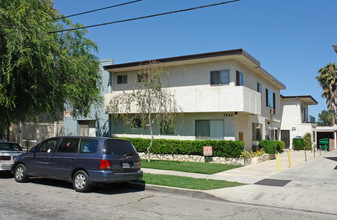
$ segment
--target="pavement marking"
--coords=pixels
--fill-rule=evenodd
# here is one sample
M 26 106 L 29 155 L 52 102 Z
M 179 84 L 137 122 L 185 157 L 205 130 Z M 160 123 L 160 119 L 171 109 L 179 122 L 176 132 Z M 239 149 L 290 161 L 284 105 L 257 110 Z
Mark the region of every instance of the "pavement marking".
M 255 183 L 255 184 L 260 185 L 275 186 L 282 187 L 289 183 L 290 181 L 291 183 L 291 180 L 287 180 L 273 179 L 264 179 L 262 180 L 261 180 Z

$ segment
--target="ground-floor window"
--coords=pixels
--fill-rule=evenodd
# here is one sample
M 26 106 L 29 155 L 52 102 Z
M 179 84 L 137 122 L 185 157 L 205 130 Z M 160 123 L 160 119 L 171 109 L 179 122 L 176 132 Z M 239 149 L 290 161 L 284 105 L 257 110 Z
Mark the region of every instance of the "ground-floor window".
M 161 123 L 160 126 L 160 134 L 163 135 L 174 135 L 174 128 L 166 123 Z
M 252 139 L 253 141 L 257 141 L 262 140 L 262 124 L 254 123 L 252 123 Z
M 197 139 L 223 139 L 224 137 L 224 120 L 196 120 L 195 123 L 195 135 Z

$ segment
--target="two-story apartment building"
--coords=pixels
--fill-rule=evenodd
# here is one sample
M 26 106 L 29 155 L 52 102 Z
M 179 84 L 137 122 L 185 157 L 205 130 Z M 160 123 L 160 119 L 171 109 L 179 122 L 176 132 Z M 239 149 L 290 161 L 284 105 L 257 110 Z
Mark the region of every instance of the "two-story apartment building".
M 294 96 L 281 96 L 282 115 L 281 126 L 281 140 L 285 142 L 285 147 L 292 147 L 292 139 L 296 137 L 303 137 L 306 133 L 310 133 L 312 137 L 312 142 L 315 143 L 316 141 L 316 128 L 315 121 L 314 117 L 308 115 L 308 105 L 315 105 L 319 103 L 310 95 Z
M 194 140 L 202 139 L 241 140 L 246 143 L 246 149 L 251 149 L 260 139 L 280 139 L 281 115 L 280 90 L 286 89 L 284 85 L 261 67 L 260 62 L 243 50 L 232 50 L 157 59 L 163 69 L 170 74 L 170 85 L 167 89 L 174 95 L 183 115 L 183 119 L 176 122 L 174 130 L 164 132 L 159 126 L 154 129 L 155 138 L 160 138 Z M 111 100 L 122 91 L 131 91 L 136 81 L 140 65 L 149 61 L 142 61 L 120 64 L 104 65 L 104 70 L 109 72 L 109 80 L 105 95 L 104 94 L 106 111 Z M 110 131 L 112 135 L 149 138 L 149 131 L 139 128 L 133 129 L 123 126 L 123 122 L 113 120 L 110 114 Z

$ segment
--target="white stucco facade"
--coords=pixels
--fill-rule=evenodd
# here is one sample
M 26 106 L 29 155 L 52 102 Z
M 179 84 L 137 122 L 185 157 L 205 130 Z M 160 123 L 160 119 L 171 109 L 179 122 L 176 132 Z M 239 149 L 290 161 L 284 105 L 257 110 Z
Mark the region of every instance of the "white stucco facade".
M 245 149 L 250 150 L 260 139 L 279 139 L 280 135 L 282 111 L 281 112 L 280 90 L 285 89 L 284 85 L 260 67 L 260 63 L 244 51 L 240 49 L 231 51 L 222 51 L 213 53 L 192 55 L 180 57 L 158 59 L 164 71 L 169 74 L 170 83 L 163 82 L 164 87 L 174 96 L 183 116 L 183 120 L 176 122 L 174 133 L 169 135 L 161 135 L 159 126 L 154 129 L 155 138 L 195 140 L 199 139 L 197 129 L 206 129 L 200 125 L 207 125 L 209 135 L 201 138 L 232 140 L 243 140 L 246 144 Z M 134 87 L 140 62 L 108 66 L 104 68 L 110 73 L 109 93 L 104 95 L 105 101 L 105 111 L 109 113 L 109 103 L 118 93 L 131 91 Z M 139 137 L 149 137 L 149 132 L 139 128 L 133 129 L 122 126 L 123 122 L 111 120 L 111 133 L 118 136 Z M 229 83 L 215 85 L 211 83 L 211 71 L 224 71 L 229 72 Z M 127 83 L 118 83 L 117 77 L 126 75 Z M 237 72 L 242 74 L 243 81 L 242 85 L 238 85 Z
M 312 142 L 315 143 L 315 134 L 316 126 L 314 121 L 309 121 L 310 118 L 308 112 L 308 105 L 316 105 L 317 101 L 310 96 L 281 96 L 282 114 L 281 127 L 281 131 L 284 137 L 281 137 L 288 147 L 292 148 L 292 139 L 296 137 L 303 137 L 306 133 L 310 133 L 312 138 Z M 286 139 L 289 134 L 289 142 Z

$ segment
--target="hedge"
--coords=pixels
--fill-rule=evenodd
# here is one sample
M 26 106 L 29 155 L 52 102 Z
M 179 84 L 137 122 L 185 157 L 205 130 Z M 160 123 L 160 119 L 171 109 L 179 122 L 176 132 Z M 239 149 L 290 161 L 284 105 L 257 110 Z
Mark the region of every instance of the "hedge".
M 259 143 L 259 147 L 263 149 L 264 149 L 265 152 L 269 154 L 275 154 L 275 153 L 283 151 L 285 145 L 283 141 L 271 140 L 261 140 Z
M 194 155 L 203 155 L 203 146 L 212 146 L 213 156 L 233 158 L 239 158 L 241 154 L 244 150 L 245 143 L 240 141 L 228 141 L 222 140 L 218 141 L 214 140 L 189 141 L 178 140 L 154 139 L 153 144 L 151 148 L 151 153 L 156 154 L 171 154 Z M 125 138 L 121 138 L 122 139 L 128 140 L 132 142 L 138 152 L 147 152 L 147 147 L 149 146 L 151 139 L 133 138 Z
M 294 150 L 304 150 L 304 147 L 306 147 L 306 150 L 312 150 L 312 148 L 311 144 L 309 145 L 306 144 L 304 138 L 293 138 L 293 144 Z

